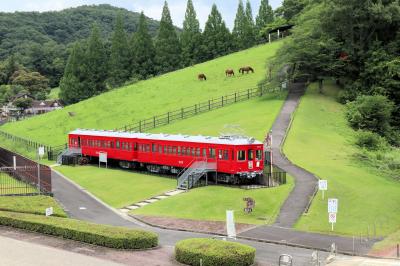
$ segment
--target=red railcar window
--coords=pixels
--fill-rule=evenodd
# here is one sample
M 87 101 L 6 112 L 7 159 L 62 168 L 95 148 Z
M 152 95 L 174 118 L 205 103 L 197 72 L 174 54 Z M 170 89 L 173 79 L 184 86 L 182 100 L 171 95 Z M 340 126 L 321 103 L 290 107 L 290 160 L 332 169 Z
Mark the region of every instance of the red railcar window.
M 196 156 L 199 157 L 200 157 L 200 148 L 196 148 Z
M 225 160 L 229 160 L 229 151 L 228 150 L 224 150 L 223 153 L 222 159 Z
M 138 149 L 138 144 L 136 142 L 134 145 L 134 150 L 137 151 Z
M 218 158 L 221 159 L 222 159 L 222 150 L 218 150 Z
M 172 148 L 172 154 L 177 154 L 177 148 L 178 147 L 174 146 Z
M 210 148 L 209 151 L 209 158 L 215 158 L 216 156 L 216 150 L 214 148 Z
M 262 161 L 262 150 L 256 150 L 256 159 L 260 161 L 261 159 Z
M 206 157 L 207 154 L 205 153 L 207 153 L 205 148 L 203 148 L 202 151 L 202 156 L 205 157 Z
M 254 159 L 254 151 L 252 150 L 248 150 L 248 159 L 249 161 Z
M 246 152 L 244 150 L 240 150 L 239 152 L 238 150 L 238 158 L 237 156 L 238 160 L 239 161 L 244 161 L 246 158 Z
M 116 149 L 120 149 L 120 141 L 118 140 L 116 140 Z
M 181 147 L 178 147 L 177 150 L 178 155 L 181 155 Z

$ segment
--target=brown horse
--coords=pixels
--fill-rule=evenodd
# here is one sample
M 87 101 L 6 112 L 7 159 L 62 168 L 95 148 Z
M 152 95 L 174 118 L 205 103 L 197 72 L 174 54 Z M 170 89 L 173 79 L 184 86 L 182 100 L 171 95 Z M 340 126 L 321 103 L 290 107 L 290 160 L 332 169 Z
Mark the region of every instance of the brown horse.
M 200 74 L 199 73 L 198 78 L 200 81 L 202 80 L 205 80 L 206 82 L 207 79 L 205 74 Z
M 239 73 L 245 74 L 243 73 L 247 72 L 245 73 L 248 74 L 250 72 L 254 73 L 254 69 L 252 67 L 248 66 L 244 67 L 243 67 L 239 69 Z
M 225 71 L 227 77 L 235 76 L 235 73 L 233 69 L 227 69 L 226 72 Z

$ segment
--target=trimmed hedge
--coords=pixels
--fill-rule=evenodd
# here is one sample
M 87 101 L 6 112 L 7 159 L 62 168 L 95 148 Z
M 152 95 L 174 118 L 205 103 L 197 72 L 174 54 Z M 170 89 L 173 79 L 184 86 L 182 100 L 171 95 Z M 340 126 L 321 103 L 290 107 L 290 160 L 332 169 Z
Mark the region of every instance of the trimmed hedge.
M 238 243 L 212 239 L 198 238 L 196 239 L 188 239 L 178 242 L 175 247 L 175 257 L 177 261 L 186 264 L 195 266 L 200 265 L 200 259 L 202 259 L 202 266 L 248 266 L 254 264 L 255 254 L 256 250 L 252 247 Z
M 8 212 L 0 211 L 0 225 L 13 227 L 30 231 L 56 236 L 101 246 L 119 249 L 143 249 L 152 248 L 158 246 L 158 236 L 154 233 L 141 230 L 132 229 L 95 224 L 77 220 L 57 217 L 50 217 L 28 214 Z

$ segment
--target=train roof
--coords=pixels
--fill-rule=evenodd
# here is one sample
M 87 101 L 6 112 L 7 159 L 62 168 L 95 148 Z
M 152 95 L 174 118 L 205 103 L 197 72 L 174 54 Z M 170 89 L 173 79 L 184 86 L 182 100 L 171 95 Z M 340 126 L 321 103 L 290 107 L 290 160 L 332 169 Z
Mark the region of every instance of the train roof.
M 231 145 L 247 145 L 251 144 L 258 145 L 262 144 L 261 142 L 256 140 L 252 138 L 237 136 L 230 136 L 214 137 L 198 135 L 198 136 L 183 135 L 161 134 L 142 133 L 132 132 L 110 131 L 97 130 L 77 129 L 68 134 L 79 135 L 91 136 L 112 137 L 124 138 L 141 139 L 152 140 L 175 141 L 185 142 L 202 143 L 216 144 Z

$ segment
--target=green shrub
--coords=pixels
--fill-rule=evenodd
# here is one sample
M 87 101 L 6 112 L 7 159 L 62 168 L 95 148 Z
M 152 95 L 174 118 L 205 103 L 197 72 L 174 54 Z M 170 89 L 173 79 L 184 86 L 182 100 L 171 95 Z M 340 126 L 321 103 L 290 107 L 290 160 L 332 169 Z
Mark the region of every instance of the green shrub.
M 36 215 L 0 211 L 0 225 L 13 227 L 26 230 L 65 238 L 101 246 L 120 249 L 143 249 L 155 247 L 158 245 L 158 236 L 154 233 L 141 230 L 131 229 L 120 227 L 115 227 L 95 224 L 77 220 L 55 217 L 48 217 Z
M 390 101 L 387 97 L 379 95 L 372 96 L 360 96 L 353 102 L 349 102 L 347 105 L 347 109 L 346 116 L 349 123 L 352 128 L 371 131 L 383 136 L 387 134 L 390 130 L 390 122 L 392 113 L 394 109 L 394 103 Z
M 387 147 L 387 143 L 385 139 L 377 134 L 369 131 L 357 131 L 356 145 L 362 148 L 365 148 L 369 150 L 376 150 L 383 149 Z
M 175 247 L 175 257 L 178 262 L 190 265 L 200 265 L 200 259 L 202 259 L 202 266 L 246 266 L 254 264 L 255 254 L 255 248 L 243 244 L 212 239 L 205 239 L 199 238 L 197 239 L 189 239 L 178 242 Z

